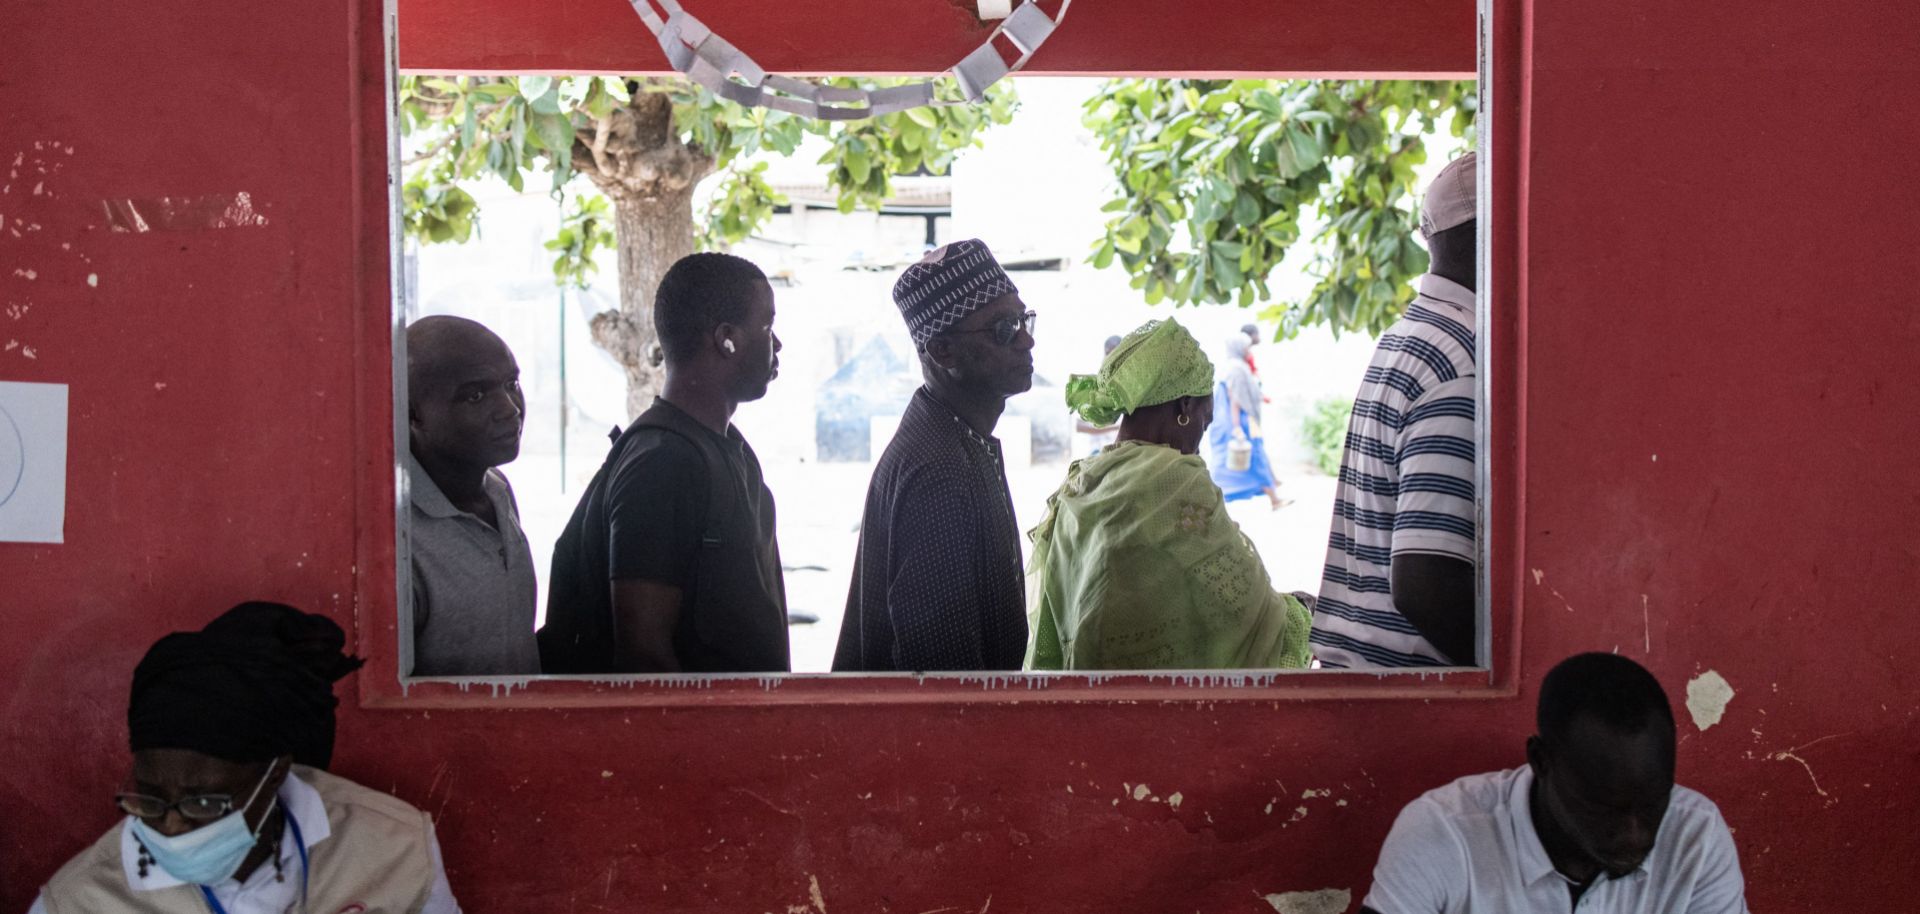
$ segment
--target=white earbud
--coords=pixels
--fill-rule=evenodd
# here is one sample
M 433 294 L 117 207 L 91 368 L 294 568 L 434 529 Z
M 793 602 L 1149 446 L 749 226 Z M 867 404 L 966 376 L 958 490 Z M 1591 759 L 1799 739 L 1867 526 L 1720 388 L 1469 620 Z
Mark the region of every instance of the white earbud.
M 735 344 L 731 339 L 721 341 L 723 348 L 729 353 L 733 353 L 737 350 Z

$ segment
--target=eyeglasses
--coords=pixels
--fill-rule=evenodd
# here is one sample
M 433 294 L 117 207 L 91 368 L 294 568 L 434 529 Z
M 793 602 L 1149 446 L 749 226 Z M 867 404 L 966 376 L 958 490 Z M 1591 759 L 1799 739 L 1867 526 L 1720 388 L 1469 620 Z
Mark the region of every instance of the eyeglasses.
M 229 794 L 208 794 L 184 797 L 172 802 L 150 796 L 123 791 L 115 796 L 117 806 L 129 815 L 148 820 L 157 820 L 165 817 L 168 811 L 177 809 L 183 818 L 194 821 L 208 821 L 221 818 L 233 810 L 235 802 Z
M 1031 337 L 1036 329 L 1037 313 L 1029 309 L 1019 316 L 1010 316 L 1001 318 L 988 327 L 969 331 L 947 331 L 952 334 L 992 333 L 994 341 L 1001 346 L 1010 346 L 1023 329 Z
M 171 802 L 158 798 L 129 791 L 123 791 L 115 795 L 116 803 L 122 811 L 142 819 L 155 820 L 163 818 L 169 810 L 177 809 L 185 819 L 197 821 L 208 821 L 225 816 L 236 807 L 230 794 L 204 794 L 184 797 Z M 251 806 L 276 769 L 276 762 L 269 762 L 265 771 L 241 807 L 246 809 Z

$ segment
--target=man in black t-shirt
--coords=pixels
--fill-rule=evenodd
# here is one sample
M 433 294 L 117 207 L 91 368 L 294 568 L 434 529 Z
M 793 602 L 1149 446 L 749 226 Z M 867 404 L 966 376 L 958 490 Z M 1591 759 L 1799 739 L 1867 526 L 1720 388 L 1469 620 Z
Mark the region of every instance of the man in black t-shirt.
M 617 438 L 605 464 L 590 483 L 554 549 L 547 618 L 539 633 L 543 673 L 782 672 L 790 669 L 784 589 L 775 530 L 775 508 L 755 454 L 729 420 L 739 403 L 761 398 L 777 373 L 780 342 L 773 332 L 774 296 L 768 281 L 754 264 L 729 254 L 701 253 L 682 258 L 667 272 L 656 295 L 654 320 L 666 362 L 663 394 Z

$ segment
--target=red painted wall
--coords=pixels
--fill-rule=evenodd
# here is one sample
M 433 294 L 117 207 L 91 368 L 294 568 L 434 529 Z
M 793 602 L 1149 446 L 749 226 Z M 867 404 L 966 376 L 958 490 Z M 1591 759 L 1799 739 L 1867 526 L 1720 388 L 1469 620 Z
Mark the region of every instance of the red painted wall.
M 1518 638 L 1499 643 L 1516 688 L 1342 701 L 1276 690 L 1259 702 L 1195 701 L 1146 689 L 1080 703 L 799 704 L 547 710 L 365 708 L 347 689 L 338 769 L 438 815 L 455 887 L 470 911 L 785 911 L 819 893 L 823 911 L 1266 911 L 1265 893 L 1365 886 L 1375 850 L 1399 805 L 1454 775 L 1518 763 L 1536 679 L 1567 652 L 1615 648 L 1648 661 L 1681 701 L 1687 678 L 1713 668 L 1738 690 L 1723 723 L 1703 733 L 1683 722 L 1682 779 L 1718 798 L 1737 832 L 1756 910 L 1906 910 L 1920 885 L 1915 704 L 1908 661 L 1920 651 L 1906 605 L 1920 585 L 1920 498 L 1910 446 L 1920 397 L 1907 380 L 1920 329 L 1906 277 L 1920 189 L 1908 174 L 1920 127 L 1899 101 L 1920 60 L 1920 7 L 1875 0 L 1702 4 L 1503 2 L 1496 20 L 1496 370 L 1510 397 L 1495 409 L 1494 574 L 1499 616 L 1518 605 Z M 173 10 L 26 0 L 0 30 L 0 168 L 19 156 L 51 198 L 12 180 L 0 201 L 7 226 L 42 225 L 17 239 L 0 227 L 0 306 L 0 337 L 34 347 L 0 351 L 0 378 L 72 384 L 67 544 L 0 548 L 0 908 L 22 910 L 43 878 L 113 821 L 108 795 L 124 770 L 122 710 L 130 665 L 154 638 L 245 597 L 282 598 L 354 621 L 389 671 L 391 445 L 384 407 L 386 265 L 378 10 L 363 0 L 207 0 Z M 1434 4 L 1390 4 L 1359 18 L 1345 4 L 1310 20 L 1249 0 L 1218 0 L 1186 28 L 1155 4 L 1122 16 L 1082 0 L 1049 69 L 1257 69 L 1290 66 L 1271 49 L 1363 24 L 1399 35 L 1395 11 L 1431 22 Z M 826 17 L 785 13 L 762 62 L 806 69 L 914 69 L 948 65 L 947 38 L 873 52 L 884 36 L 856 34 L 813 57 Z M 241 192 L 269 219 L 265 226 L 114 235 L 96 217 L 100 200 Z M 449 42 L 429 65 L 470 70 L 561 58 L 559 38 L 516 25 L 524 53 Z M 1336 46 L 1313 65 L 1361 70 L 1457 70 L 1464 31 L 1441 59 Z M 575 0 L 567 14 L 618 20 L 623 5 Z M 947 3 L 885 4 L 944 15 Z

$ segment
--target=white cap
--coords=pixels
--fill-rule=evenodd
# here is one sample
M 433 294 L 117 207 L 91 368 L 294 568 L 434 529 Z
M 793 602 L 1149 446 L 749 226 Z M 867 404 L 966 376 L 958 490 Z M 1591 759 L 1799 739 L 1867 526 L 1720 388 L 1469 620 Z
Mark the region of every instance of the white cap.
M 1429 238 L 1435 233 L 1458 226 L 1476 218 L 1477 210 L 1477 152 L 1471 151 L 1447 164 L 1430 184 L 1421 210 L 1420 225 L 1423 237 Z

